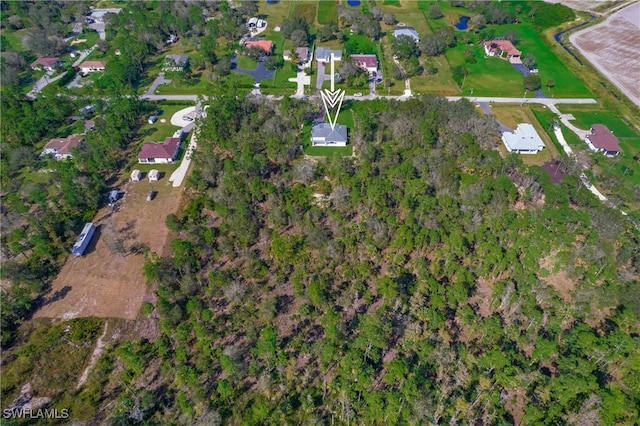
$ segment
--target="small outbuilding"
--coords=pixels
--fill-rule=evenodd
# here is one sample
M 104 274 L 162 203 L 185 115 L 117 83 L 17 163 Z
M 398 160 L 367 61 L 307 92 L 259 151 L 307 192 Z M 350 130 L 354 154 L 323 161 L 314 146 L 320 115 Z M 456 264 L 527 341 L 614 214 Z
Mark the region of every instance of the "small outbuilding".
M 89 245 L 94 234 L 96 229 L 93 223 L 86 223 L 80 235 L 76 241 L 72 248 L 72 254 L 77 257 L 83 255 Z
M 148 177 L 150 182 L 155 182 L 159 180 L 159 171 L 156 169 L 154 169 L 149 172 Z
M 148 123 L 150 124 L 154 124 L 157 120 L 159 118 L 155 115 L 151 115 L 148 119 Z
M 139 182 L 141 178 L 141 174 L 140 170 L 133 170 L 131 174 L 131 181 L 134 182 Z

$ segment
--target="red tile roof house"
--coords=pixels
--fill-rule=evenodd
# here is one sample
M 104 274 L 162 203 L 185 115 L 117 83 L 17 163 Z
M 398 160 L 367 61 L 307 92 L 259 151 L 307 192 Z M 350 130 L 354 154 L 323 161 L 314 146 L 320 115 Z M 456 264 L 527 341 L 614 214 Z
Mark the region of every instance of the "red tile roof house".
M 104 71 L 106 67 L 106 63 L 103 61 L 86 61 L 81 64 L 80 65 L 80 69 L 82 73 L 89 73 L 99 71 Z
M 167 137 L 163 143 L 145 143 L 142 148 L 138 156 L 139 163 L 153 164 L 158 163 L 173 163 L 177 157 L 179 151 L 181 139 L 180 138 L 172 137 Z
M 266 53 L 270 54 L 273 49 L 273 42 L 269 40 L 248 40 L 250 41 L 246 41 L 244 46 L 247 50 L 248 49 L 252 47 L 258 47 L 265 51 Z
M 73 158 L 72 151 L 73 149 L 78 147 L 83 140 L 83 135 L 71 135 L 66 138 L 59 138 L 51 139 L 45 146 L 42 152 L 41 156 L 50 155 L 58 160 Z
M 506 59 L 513 63 L 520 63 L 521 52 L 515 48 L 511 42 L 507 40 L 492 40 L 484 42 L 484 49 L 487 56 L 496 56 L 503 59 Z
M 378 62 L 375 54 L 359 54 L 357 55 L 351 55 L 351 57 L 356 63 L 359 67 L 367 71 L 371 74 L 372 73 L 377 72 L 378 68 Z
M 43 69 L 49 71 L 53 71 L 56 67 L 61 65 L 62 63 L 59 58 L 55 57 L 40 57 L 29 66 L 33 69 Z
M 620 151 L 619 142 L 618 140 L 607 127 L 601 124 L 593 124 L 591 128 L 591 134 L 586 136 L 585 141 L 591 150 L 594 151 L 603 153 L 606 157 L 614 157 L 618 155 Z

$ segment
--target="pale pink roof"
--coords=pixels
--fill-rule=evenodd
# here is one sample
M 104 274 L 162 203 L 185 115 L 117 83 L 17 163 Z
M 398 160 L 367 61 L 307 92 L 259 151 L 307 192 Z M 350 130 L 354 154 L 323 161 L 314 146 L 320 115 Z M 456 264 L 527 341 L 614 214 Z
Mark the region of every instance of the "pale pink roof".
M 106 66 L 106 62 L 102 61 L 84 61 L 80 66 L 80 67 L 85 68 L 105 68 Z
M 376 55 L 372 54 L 360 54 L 356 55 L 351 55 L 351 56 L 354 60 L 360 64 L 365 64 L 363 65 L 367 68 L 377 68 L 378 64 L 377 60 Z
M 158 158 L 173 159 L 176 153 L 178 147 L 180 143 L 180 138 L 169 137 L 165 139 L 164 143 L 145 143 L 142 148 L 137 159 Z
M 55 57 L 42 57 L 40 58 L 39 58 L 31 64 L 31 67 L 43 66 L 44 67 L 52 67 L 56 65 L 59 61 L 59 58 Z
M 488 46 L 490 51 L 494 51 L 499 50 L 505 52 L 509 55 L 516 56 L 520 56 L 521 52 L 515 48 L 515 46 L 508 40 L 493 40 L 484 42 L 485 46 Z
M 70 155 L 72 149 L 77 147 L 83 140 L 83 137 L 80 135 L 71 135 L 66 138 L 56 138 L 52 139 L 45 145 L 44 150 L 55 150 L 57 154 L 62 155 Z

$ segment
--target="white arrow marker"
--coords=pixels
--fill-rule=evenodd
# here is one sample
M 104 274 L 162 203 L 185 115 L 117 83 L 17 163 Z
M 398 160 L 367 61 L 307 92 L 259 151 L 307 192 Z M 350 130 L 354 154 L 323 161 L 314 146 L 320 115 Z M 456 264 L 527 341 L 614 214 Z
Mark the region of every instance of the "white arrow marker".
M 322 100 L 329 123 L 331 127 L 334 131 L 335 126 L 345 94 L 344 90 L 341 89 L 335 90 L 335 63 L 334 54 L 331 52 L 331 89 L 325 89 L 321 93 Z M 334 114 L 332 116 L 332 110 L 337 106 Z

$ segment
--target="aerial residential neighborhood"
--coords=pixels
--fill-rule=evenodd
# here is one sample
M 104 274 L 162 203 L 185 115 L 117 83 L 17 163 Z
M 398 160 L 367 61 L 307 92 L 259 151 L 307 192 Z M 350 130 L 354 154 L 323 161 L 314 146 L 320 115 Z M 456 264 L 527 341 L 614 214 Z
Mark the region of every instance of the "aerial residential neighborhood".
M 0 275 L 1 279 L 0 404 L 7 425 L 326 425 L 634 425 L 640 417 L 640 300 L 640 55 L 640 1 L 305 0 L 190 1 L 3 1 L 0 10 Z

